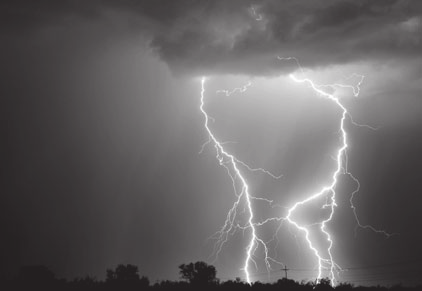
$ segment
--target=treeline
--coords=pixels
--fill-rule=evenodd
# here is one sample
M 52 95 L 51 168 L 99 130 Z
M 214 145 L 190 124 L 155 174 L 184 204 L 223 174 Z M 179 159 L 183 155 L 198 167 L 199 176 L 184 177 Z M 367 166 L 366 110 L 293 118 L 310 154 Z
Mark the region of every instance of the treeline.
M 231 280 L 222 282 L 216 276 L 216 270 L 214 266 L 201 262 L 183 264 L 179 266 L 181 281 L 171 281 L 167 280 L 158 282 L 152 284 L 147 277 L 139 275 L 138 267 L 133 265 L 118 265 L 114 270 L 109 268 L 106 272 L 106 279 L 102 282 L 92 277 L 78 278 L 73 280 L 57 279 L 53 272 L 44 266 L 27 266 L 21 268 L 16 278 L 2 281 L 0 286 L 0 290 L 40 290 L 71 291 L 76 290 L 97 291 L 120 290 L 118 291 L 165 290 L 231 290 L 235 291 L 248 290 L 294 290 L 298 291 L 313 290 L 319 291 L 332 290 L 363 290 L 367 291 L 374 290 L 383 291 L 392 290 L 422 290 L 422 286 L 408 287 L 403 287 L 399 285 L 391 287 L 384 287 L 380 286 L 372 287 L 353 286 L 352 284 L 342 284 L 332 287 L 328 279 L 323 279 L 318 282 L 304 282 L 300 283 L 289 279 L 281 279 L 273 283 L 266 283 L 256 282 L 250 285 L 238 278 Z

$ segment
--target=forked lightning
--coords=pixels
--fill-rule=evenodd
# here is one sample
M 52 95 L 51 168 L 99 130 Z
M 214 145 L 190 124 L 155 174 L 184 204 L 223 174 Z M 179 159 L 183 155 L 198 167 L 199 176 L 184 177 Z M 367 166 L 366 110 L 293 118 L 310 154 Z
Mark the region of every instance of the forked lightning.
M 328 223 L 334 218 L 336 203 L 336 189 L 339 175 L 346 174 L 350 176 L 356 184 L 356 189 L 351 193 L 350 204 L 358 227 L 365 228 L 384 235 L 388 237 L 394 235 L 367 225 L 363 225 L 358 218 L 353 202 L 353 198 L 360 188 L 360 182 L 347 170 L 347 159 L 348 137 L 345 127 L 345 123 L 347 119 L 354 125 L 372 128 L 368 126 L 355 123 L 346 108 L 335 94 L 326 92 L 323 88 L 335 89 L 339 87 L 351 89 L 356 98 L 359 94 L 364 76 L 353 74 L 360 79 L 356 86 L 338 83 L 326 85 L 318 85 L 305 76 L 304 72 L 296 58 L 277 58 L 281 60 L 295 60 L 303 76 L 299 78 L 292 74 L 288 75 L 294 82 L 307 84 L 317 94 L 334 102 L 341 111 L 341 118 L 339 124 L 341 143 L 335 155 L 336 167 L 332 174 L 330 182 L 321 189 L 304 199 L 293 204 L 293 206 L 287 208 L 287 215 L 269 218 L 263 221 L 254 221 L 253 200 L 262 200 L 267 202 L 272 206 L 273 201 L 263 198 L 252 196 L 250 192 L 248 183 L 241 171 L 260 171 L 267 174 L 276 179 L 282 178 L 262 168 L 252 168 L 229 152 L 223 147 L 224 143 L 219 141 L 210 128 L 210 120 L 214 120 L 207 113 L 205 109 L 205 86 L 206 78 L 201 78 L 201 98 L 200 109 L 205 119 L 204 126 L 208 135 L 208 140 L 202 148 L 207 144 L 212 144 L 216 151 L 216 157 L 220 165 L 225 168 L 232 182 L 236 197 L 235 201 L 228 213 L 222 228 L 211 237 L 216 240 L 212 256 L 217 258 L 228 239 L 237 230 L 250 230 L 251 235 L 246 250 L 246 257 L 242 269 L 245 273 L 246 281 L 252 284 L 250 268 L 252 264 L 257 268 L 257 264 L 255 260 L 255 252 L 261 246 L 264 252 L 264 261 L 268 271 L 272 270 L 272 264 L 284 266 L 282 262 L 277 261 L 269 255 L 268 243 L 258 236 L 257 228 L 267 223 L 276 221 L 280 223 L 286 221 L 303 233 L 309 247 L 316 257 L 318 265 L 317 282 L 323 277 L 323 271 L 328 272 L 332 285 L 336 284 L 336 273 L 342 269 L 334 260 L 332 250 L 334 242 L 327 228 Z M 294 214 L 297 209 L 322 197 L 326 198 L 326 202 L 321 208 L 329 210 L 328 217 L 311 225 L 302 225 L 294 219 Z M 315 239 L 311 237 L 310 226 L 317 226 L 326 239 L 326 249 L 318 249 Z M 244 203 L 246 205 L 247 223 L 241 224 L 236 220 L 238 208 Z M 251 84 L 249 81 L 247 85 L 231 90 L 220 90 L 216 93 L 224 93 L 227 97 L 232 94 L 245 92 Z M 277 227 L 276 235 L 279 229 Z

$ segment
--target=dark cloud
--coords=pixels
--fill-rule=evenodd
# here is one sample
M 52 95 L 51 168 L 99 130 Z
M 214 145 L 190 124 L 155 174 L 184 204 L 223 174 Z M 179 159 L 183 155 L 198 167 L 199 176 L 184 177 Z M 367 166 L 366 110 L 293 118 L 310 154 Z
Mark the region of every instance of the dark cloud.
M 201 2 L 196 6 L 187 6 L 183 13 L 174 19 L 172 25 L 151 31 L 151 45 L 173 71 L 220 72 L 255 74 L 268 74 L 275 71 L 279 71 L 282 66 L 275 59 L 275 55 L 294 56 L 300 59 L 304 66 L 319 66 L 368 60 L 377 60 L 411 58 L 419 55 L 421 48 L 421 4 L 416 2 L 398 1 L 317 1 L 311 4 L 307 1 L 268 1 L 231 3 L 232 7 L 227 8 L 226 2 L 213 1 L 211 6 L 209 2 Z M 262 20 L 258 21 L 253 17 L 251 7 L 261 14 Z
M 35 2 L 19 1 L 1 3 L 2 27 L 30 28 L 61 23 L 75 17 L 82 17 L 93 19 L 107 15 L 107 11 L 119 11 L 139 34 L 146 36 L 150 45 L 162 60 L 166 62 L 173 72 L 190 74 L 231 73 L 239 73 L 252 75 L 269 74 L 288 68 L 276 61 L 276 55 L 295 56 L 301 60 L 302 65 L 310 67 L 370 60 L 393 60 L 418 57 L 422 48 L 421 36 L 422 4 L 418 1 L 311 1 L 277 1 L 273 0 L 257 1 L 195 1 L 191 0 L 175 1 L 164 0 L 154 1 L 64 1 L 59 4 L 54 1 L 39 1 Z M 252 6 L 262 19 L 258 21 L 252 11 Z

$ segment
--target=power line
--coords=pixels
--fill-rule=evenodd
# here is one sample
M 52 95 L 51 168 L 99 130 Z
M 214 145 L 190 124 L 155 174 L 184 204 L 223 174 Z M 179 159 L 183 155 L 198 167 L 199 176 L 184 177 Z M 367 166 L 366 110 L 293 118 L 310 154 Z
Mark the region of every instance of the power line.
M 410 261 L 402 261 L 390 263 L 376 265 L 372 265 L 357 267 L 352 267 L 342 268 L 342 271 L 346 272 L 349 271 L 363 270 L 374 269 L 396 266 L 414 264 L 422 262 L 422 260 L 412 260 Z M 296 272 L 313 272 L 318 271 L 317 269 L 295 268 L 286 269 L 289 271 Z M 269 270 L 271 271 L 251 274 L 253 276 L 260 277 L 258 276 L 269 275 L 274 274 L 280 272 L 277 270 Z M 347 275 L 347 272 L 343 274 Z M 285 269 L 280 269 L 283 270 Z
M 422 260 L 418 259 L 420 260 L 405 261 L 390 263 L 387 264 L 373 265 L 361 267 L 355 267 L 343 268 L 343 270 L 355 270 L 366 269 L 379 268 L 393 266 L 397 265 L 412 264 L 418 263 L 422 262 Z

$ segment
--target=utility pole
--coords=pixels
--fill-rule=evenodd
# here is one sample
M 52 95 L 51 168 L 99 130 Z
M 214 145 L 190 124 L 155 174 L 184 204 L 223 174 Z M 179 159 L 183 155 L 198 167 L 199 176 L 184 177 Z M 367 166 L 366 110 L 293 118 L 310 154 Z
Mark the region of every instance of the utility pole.
M 285 278 L 287 281 L 287 272 L 289 269 L 288 270 L 286 264 L 283 269 L 280 269 L 285 272 Z

